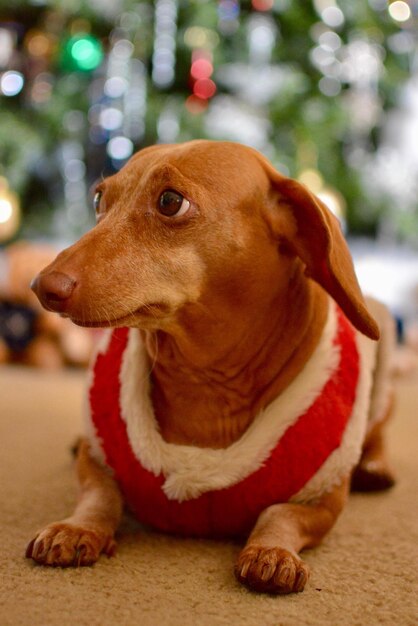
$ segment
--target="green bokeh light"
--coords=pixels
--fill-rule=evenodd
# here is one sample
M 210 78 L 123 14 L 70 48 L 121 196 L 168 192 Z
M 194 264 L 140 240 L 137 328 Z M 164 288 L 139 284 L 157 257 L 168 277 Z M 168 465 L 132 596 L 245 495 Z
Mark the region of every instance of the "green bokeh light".
M 77 34 L 69 39 L 65 44 L 64 57 L 64 65 L 70 69 L 89 72 L 97 68 L 103 60 L 103 51 L 102 46 L 99 40 L 93 36 L 88 34 Z

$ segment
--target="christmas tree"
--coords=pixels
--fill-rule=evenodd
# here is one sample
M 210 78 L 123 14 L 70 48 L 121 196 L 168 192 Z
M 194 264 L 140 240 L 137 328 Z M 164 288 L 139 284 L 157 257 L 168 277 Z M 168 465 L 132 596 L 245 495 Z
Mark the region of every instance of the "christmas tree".
M 418 241 L 418 205 L 414 186 L 405 193 L 404 173 L 388 129 L 402 112 L 402 93 L 418 94 L 411 72 L 416 52 L 416 1 L 357 0 L 338 4 L 336 0 L 293 2 L 289 0 L 215 1 L 147 0 L 18 0 L 0 5 L 0 239 L 5 244 L 15 236 L 59 238 L 80 235 L 92 222 L 90 191 L 98 179 L 121 168 L 135 150 L 156 142 L 178 142 L 195 138 L 235 140 L 252 145 L 268 156 L 280 171 L 303 181 L 347 221 L 350 232 L 376 234 L 381 224 L 389 224 L 395 235 Z M 408 164 L 416 179 L 418 154 Z M 388 171 L 388 149 L 393 161 Z M 19 210 L 23 218 L 19 229 Z

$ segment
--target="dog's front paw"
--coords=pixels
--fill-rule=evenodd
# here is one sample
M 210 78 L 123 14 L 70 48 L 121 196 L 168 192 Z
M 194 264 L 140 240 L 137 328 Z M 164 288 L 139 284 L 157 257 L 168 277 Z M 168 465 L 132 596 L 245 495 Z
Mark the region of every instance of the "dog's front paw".
M 63 567 L 92 565 L 97 561 L 101 553 L 111 556 L 114 554 L 116 546 L 113 536 L 94 524 L 80 525 L 67 521 L 50 524 L 35 536 L 35 538 L 27 545 L 26 557 L 31 558 L 39 564 Z
M 284 594 L 303 591 L 309 576 L 309 568 L 296 554 L 281 548 L 268 548 L 250 545 L 244 548 L 240 554 L 235 567 L 235 573 L 238 580 L 255 591 L 278 594 Z

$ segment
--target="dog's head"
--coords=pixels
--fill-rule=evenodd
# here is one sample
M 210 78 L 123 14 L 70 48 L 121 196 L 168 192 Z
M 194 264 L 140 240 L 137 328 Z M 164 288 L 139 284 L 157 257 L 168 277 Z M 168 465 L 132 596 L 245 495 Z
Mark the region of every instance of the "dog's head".
M 238 311 L 249 299 L 261 302 L 287 287 L 296 265 L 305 267 L 305 273 L 323 287 L 338 303 L 355 326 L 366 335 L 377 339 L 379 332 L 375 322 L 368 312 L 355 275 L 350 254 L 336 219 L 321 202 L 299 183 L 281 175 L 257 152 L 241 145 L 227 142 L 194 141 L 186 144 L 153 146 L 137 153 L 119 173 L 104 180 L 97 188 L 95 198 L 97 225 L 72 246 L 61 253 L 34 281 L 33 288 L 45 307 L 68 316 L 76 323 L 89 326 L 136 326 L 146 328 L 163 328 L 173 322 L 186 307 L 203 307 L 210 301 L 215 306 L 227 302 Z

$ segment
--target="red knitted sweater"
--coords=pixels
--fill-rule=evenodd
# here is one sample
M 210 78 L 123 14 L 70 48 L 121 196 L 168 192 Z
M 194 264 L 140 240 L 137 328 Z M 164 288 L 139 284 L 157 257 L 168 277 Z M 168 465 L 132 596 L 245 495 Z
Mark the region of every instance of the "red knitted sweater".
M 263 509 L 275 503 L 307 500 L 332 488 L 358 460 L 365 423 L 365 400 L 359 410 L 363 415 L 357 418 L 356 434 L 349 432 L 348 426 L 354 418 L 360 371 L 360 361 L 355 332 L 340 310 L 334 308 L 335 328 L 329 341 L 334 353 L 334 365 L 330 366 L 325 355 L 324 378 L 318 389 L 308 389 L 311 398 L 303 398 L 303 371 L 298 386 L 293 389 L 294 397 L 306 408 L 287 423 L 283 408 L 271 406 L 265 410 L 273 436 L 260 443 L 259 438 L 266 438 L 261 425 L 255 426 L 248 439 L 229 449 L 218 451 L 168 444 L 162 441 L 152 414 L 146 418 L 135 412 L 133 395 L 144 381 L 130 364 L 138 356 L 129 345 L 134 339 L 140 350 L 139 331 L 125 328 L 113 330 L 104 349 L 99 352 L 94 363 L 92 382 L 89 392 L 91 428 L 93 447 L 100 448 L 102 457 L 113 472 L 128 505 L 140 521 L 163 531 L 190 536 L 211 537 L 235 536 L 249 533 Z M 176 458 L 187 457 L 187 468 L 176 467 Z M 129 383 L 133 393 L 124 392 L 125 378 L 138 377 Z M 149 421 L 145 435 L 141 435 L 141 419 Z M 179 488 L 168 487 L 170 480 L 179 480 Z M 188 486 L 188 481 L 197 482 L 197 487 Z M 138 390 L 141 397 L 148 393 Z M 170 477 L 177 472 L 181 477 Z

